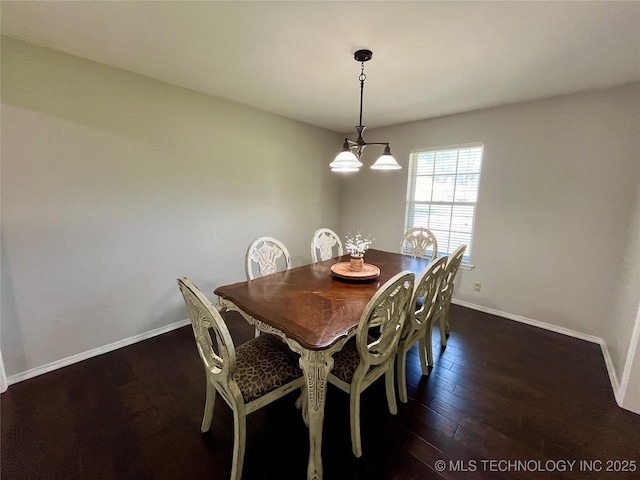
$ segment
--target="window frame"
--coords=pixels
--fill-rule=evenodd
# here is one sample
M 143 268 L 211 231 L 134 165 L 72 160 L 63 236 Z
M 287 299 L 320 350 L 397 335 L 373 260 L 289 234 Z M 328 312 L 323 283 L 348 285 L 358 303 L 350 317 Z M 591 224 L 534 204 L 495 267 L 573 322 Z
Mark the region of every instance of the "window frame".
M 410 151 L 408 165 L 407 186 L 405 210 L 404 227 L 405 232 L 412 228 L 420 226 L 415 224 L 415 205 L 466 206 L 473 206 L 472 224 L 470 232 L 470 240 L 466 251 L 462 261 L 461 268 L 468 269 L 475 268 L 471 261 L 471 256 L 473 248 L 473 241 L 476 228 L 476 214 L 479 201 L 479 197 L 482 168 L 484 162 L 485 144 L 482 142 L 470 142 L 472 143 L 457 144 L 442 146 L 418 148 Z M 461 201 L 455 201 L 455 197 L 450 201 L 415 201 L 415 194 L 417 179 L 418 154 L 434 153 L 450 151 L 457 151 L 474 148 L 481 147 L 480 164 L 478 172 L 478 184 L 475 202 Z M 457 181 L 459 175 L 465 175 L 469 173 L 458 173 L 458 169 L 459 155 L 456 159 L 456 166 L 455 177 Z M 439 249 L 438 254 L 451 254 L 452 252 L 445 252 L 440 249 L 440 239 L 438 239 Z M 451 222 L 447 230 L 451 233 Z M 436 238 L 438 238 L 437 231 L 434 231 Z

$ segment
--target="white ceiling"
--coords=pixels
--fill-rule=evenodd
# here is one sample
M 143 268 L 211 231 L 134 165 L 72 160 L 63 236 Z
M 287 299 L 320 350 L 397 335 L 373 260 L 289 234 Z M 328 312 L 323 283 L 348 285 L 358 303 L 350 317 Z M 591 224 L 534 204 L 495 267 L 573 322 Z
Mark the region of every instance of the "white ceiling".
M 358 122 L 360 65 L 353 59 L 353 51 L 364 47 L 373 50 L 373 59 L 366 64 L 363 123 L 370 128 L 620 84 L 640 80 L 640 2 L 398 2 L 317 2 L 187 2 L 173 1 L 111 2 L 1 2 L 1 28 L 3 34 L 208 94 L 222 97 L 338 132 L 350 132 Z

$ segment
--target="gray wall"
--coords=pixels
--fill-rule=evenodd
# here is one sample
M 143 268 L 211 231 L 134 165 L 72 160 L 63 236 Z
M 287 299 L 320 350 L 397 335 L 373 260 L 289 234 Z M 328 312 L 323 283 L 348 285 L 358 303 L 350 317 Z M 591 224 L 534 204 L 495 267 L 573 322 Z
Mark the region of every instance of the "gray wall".
M 408 159 L 411 150 L 481 141 L 485 145 L 472 258 L 475 269 L 462 272 L 455 296 L 458 300 L 519 317 L 545 323 L 590 337 L 601 337 L 606 344 L 617 382 L 621 379 L 640 298 L 640 243 L 634 221 L 637 217 L 640 182 L 640 84 L 508 106 L 395 126 L 366 132 L 367 141 L 391 141 L 392 151 L 404 168 L 400 173 L 366 171 L 344 178 L 341 231 L 360 229 L 377 237 L 376 246 L 385 249 L 395 249 L 403 231 Z M 482 292 L 473 292 L 473 282 L 482 282 Z M 372 151 L 366 165 L 371 165 L 376 153 Z
M 624 258 L 625 262 L 621 270 L 620 283 L 620 290 L 614 300 L 615 304 L 613 312 L 616 317 L 629 318 L 635 315 L 636 319 L 625 366 L 621 382 L 621 406 L 640 414 L 640 306 L 633 304 L 632 299 L 637 297 L 640 292 L 638 277 L 640 270 L 640 194 L 636 203 L 635 213 L 630 220 L 630 229 L 631 233 Z M 619 334 L 617 340 L 623 346 L 628 339 Z
M 1 352 L 9 376 L 183 320 L 187 316 L 176 283 L 177 276 L 189 276 L 209 297 L 217 285 L 244 280 L 243 264 L 246 247 L 256 236 L 273 235 L 288 245 L 295 265 L 310 262 L 309 242 L 316 227 L 338 228 L 340 181 L 326 168 L 341 138 L 334 133 L 91 62 L 2 37 L 2 299 Z

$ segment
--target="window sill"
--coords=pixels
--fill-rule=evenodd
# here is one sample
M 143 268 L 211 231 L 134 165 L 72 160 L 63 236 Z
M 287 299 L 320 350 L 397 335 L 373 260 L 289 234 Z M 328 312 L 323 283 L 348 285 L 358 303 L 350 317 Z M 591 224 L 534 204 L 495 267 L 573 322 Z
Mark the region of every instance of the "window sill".
M 475 266 L 471 264 L 467 263 L 468 264 L 460 264 L 460 266 L 459 268 L 463 270 L 471 270 L 475 268 Z

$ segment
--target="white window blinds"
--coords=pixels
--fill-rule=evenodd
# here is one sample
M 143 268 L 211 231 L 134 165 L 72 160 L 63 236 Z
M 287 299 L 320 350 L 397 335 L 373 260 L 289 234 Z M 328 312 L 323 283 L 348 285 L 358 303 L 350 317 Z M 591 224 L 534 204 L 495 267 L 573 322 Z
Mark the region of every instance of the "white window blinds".
M 417 227 L 427 228 L 435 234 L 438 244 L 439 256 L 451 254 L 459 245 L 468 245 L 462 263 L 469 263 L 472 250 L 472 241 L 483 151 L 483 144 L 474 144 L 413 152 L 410 156 L 405 223 L 405 231 Z

